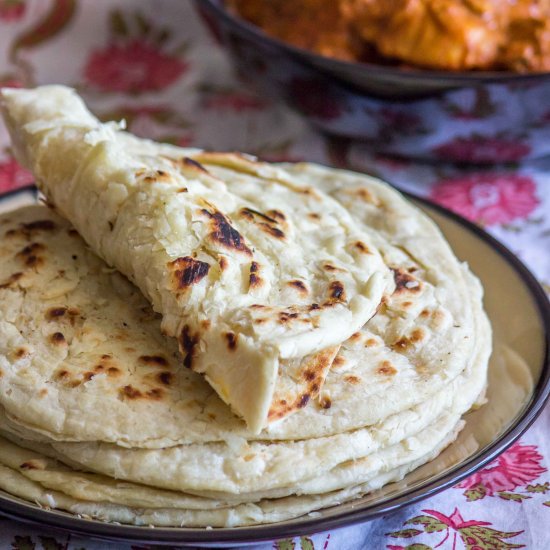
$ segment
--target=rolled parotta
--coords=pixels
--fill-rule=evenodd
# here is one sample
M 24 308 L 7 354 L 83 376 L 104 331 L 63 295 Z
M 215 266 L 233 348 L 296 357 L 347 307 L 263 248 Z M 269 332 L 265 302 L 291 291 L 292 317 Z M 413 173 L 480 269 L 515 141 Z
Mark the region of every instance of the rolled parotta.
M 47 506 L 107 521 L 160 526 L 236 526 L 281 521 L 350 500 L 398 479 L 440 453 L 464 427 L 463 415 L 484 402 L 491 345 L 491 327 L 483 309 L 481 284 L 455 256 L 437 227 L 423 212 L 390 187 L 368 176 L 306 163 L 272 165 L 247 156 L 178 148 L 137 138 L 94 119 L 70 89 L 47 86 L 33 91 L 2 91 L 3 106 L 19 159 L 33 170 L 51 208 L 37 204 L 0 214 L 0 489 Z M 477 442 L 466 436 L 468 446 L 455 445 L 442 462 L 453 463 L 474 452 Z
M 223 403 L 198 373 L 180 367 L 176 343 L 161 334 L 158 318 L 135 287 L 93 254 L 67 222 L 44 206 L 32 206 L 0 215 L 0 370 L 0 401 L 6 411 L 0 414 L 0 431 L 28 452 L 0 440 L 0 488 L 50 506 L 106 520 L 163 525 L 242 525 L 281 520 L 354 498 L 400 477 L 434 456 L 457 435 L 460 416 L 475 404 L 485 387 L 491 330 L 481 307 L 481 289 L 476 279 L 441 247 L 416 249 L 413 289 L 399 283 L 372 320 L 342 345 L 319 400 L 287 419 L 255 436 Z M 417 212 L 411 205 L 397 201 L 385 206 L 385 216 L 376 216 L 393 192 L 376 182 L 361 177 L 364 193 L 369 190 L 373 211 L 361 223 L 380 223 L 380 235 L 394 228 L 394 244 L 380 249 L 397 274 L 409 272 L 411 262 L 403 236 L 392 223 L 394 207 L 404 219 Z M 462 307 L 448 297 L 450 289 L 436 275 L 448 259 L 448 274 L 457 269 L 453 283 Z M 414 229 L 437 243 L 437 229 L 419 218 Z M 457 345 L 456 351 L 442 345 L 441 339 Z M 465 344 L 458 346 L 454 331 Z
M 481 290 L 476 280 L 465 270 L 458 269 L 454 292 L 460 292 L 467 316 L 454 309 L 448 310 L 437 300 L 447 299 L 443 284 L 434 288 L 420 269 L 416 270 L 417 291 L 406 294 L 408 306 L 398 307 L 404 298 L 404 289 L 397 289 L 377 315 L 363 329 L 344 344 L 328 377 L 322 399 L 256 437 L 233 415 L 198 374 L 178 366 L 178 353 L 174 342 L 160 333 L 159 321 L 137 289 L 93 254 L 66 221 L 44 206 L 31 206 L 1 216 L 0 287 L 0 402 L 6 411 L 0 429 L 26 439 L 49 443 L 62 459 L 110 476 L 160 488 L 207 493 L 227 502 L 238 495 L 242 502 L 314 491 L 325 492 L 336 467 L 377 453 L 437 423 L 442 416 L 460 417 L 484 390 L 491 332 L 481 308 Z M 468 347 L 455 342 L 461 360 L 449 371 L 455 360 L 439 338 L 456 341 L 448 331 L 456 332 Z M 346 468 L 342 483 L 363 480 L 360 470 Z M 403 273 L 410 259 L 393 257 L 393 268 Z M 409 345 L 394 344 L 411 331 L 417 331 L 417 339 Z M 467 332 L 441 320 L 452 318 L 465 323 Z M 328 434 L 311 429 L 332 423 L 333 429 Z M 420 309 L 431 315 L 407 316 L 407 311 Z M 414 394 L 412 399 L 395 399 L 407 389 Z M 394 404 L 383 411 L 378 402 L 384 398 Z M 349 419 L 346 410 L 360 411 L 362 415 Z M 420 255 L 418 260 L 429 264 L 431 255 Z M 361 402 L 372 403 L 373 411 L 361 408 Z M 389 244 L 383 255 L 392 257 Z
M 481 347 L 485 363 L 490 349 L 490 331 L 476 329 L 475 317 L 482 314 L 479 286 L 453 256 L 434 225 L 403 199 L 388 200 L 394 192 L 378 182 L 362 177 L 362 186 L 380 206 L 365 203 L 362 223 L 378 225 L 378 233 L 389 240 L 381 250 L 401 280 L 406 272 L 413 289 L 400 283 L 369 323 L 344 343 L 328 375 L 320 396 L 299 412 L 255 435 L 225 406 L 199 374 L 181 367 L 176 342 L 160 333 L 160 321 L 138 290 L 91 252 L 69 223 L 44 206 L 31 206 L 0 217 L 0 390 L 0 402 L 9 420 L 24 437 L 57 441 L 103 441 L 129 447 L 152 448 L 240 439 L 268 441 L 324 437 L 378 423 L 391 415 L 419 406 L 424 412 L 432 395 L 447 403 L 444 389 L 470 366 Z M 394 225 L 398 219 L 409 219 L 409 233 L 397 232 Z M 429 248 L 410 244 L 417 239 L 432 243 Z
M 29 90 L 2 90 L 2 106 L 17 158 L 35 174 L 36 181 L 52 206 L 69 219 L 93 250 L 134 282 L 162 315 L 162 330 L 178 339 L 184 365 L 203 374 L 218 394 L 256 433 L 270 421 L 278 420 L 304 406 L 319 392 L 338 345 L 360 329 L 375 311 L 390 280 L 390 273 L 369 237 L 338 202 L 317 189 L 295 182 L 283 169 L 262 165 L 259 171 L 244 173 L 227 165 L 215 170 L 216 160 L 206 167 L 192 152 L 172 159 L 169 147 L 150 147 L 121 132 L 114 124 L 101 125 L 72 90 L 59 86 L 47 86 Z M 311 383 L 305 391 L 291 381 L 307 371 Z M 228 190 L 228 179 L 248 189 L 246 198 Z M 284 377 L 288 368 L 293 376 Z M 135 141 L 143 147 L 131 147 Z M 283 395 L 275 398 L 279 388 Z

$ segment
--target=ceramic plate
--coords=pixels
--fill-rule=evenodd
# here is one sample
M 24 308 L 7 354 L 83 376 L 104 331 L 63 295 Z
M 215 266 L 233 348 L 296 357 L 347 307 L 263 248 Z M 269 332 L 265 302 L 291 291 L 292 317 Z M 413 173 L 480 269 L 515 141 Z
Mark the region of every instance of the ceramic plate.
M 224 547 L 309 534 L 370 520 L 425 498 L 455 484 L 492 460 L 509 446 L 529 427 L 543 407 L 550 393 L 550 368 L 548 344 L 550 339 L 550 305 L 542 289 L 530 273 L 512 253 L 476 226 L 445 210 L 416 197 L 410 198 L 428 213 L 440 227 L 459 258 L 467 262 L 481 280 L 485 289 L 485 307 L 492 323 L 494 334 L 494 350 L 490 364 L 488 403 L 480 409 L 465 416 L 466 425 L 456 441 L 434 460 L 409 474 L 400 482 L 391 484 L 362 498 L 303 517 L 275 524 L 230 529 L 154 528 L 108 524 L 98 521 L 82 519 L 67 513 L 42 509 L 33 504 L 0 491 L 0 511 L 10 517 L 68 530 L 82 535 L 132 542 Z M 0 197 L 0 213 L 38 201 L 36 190 L 27 188 Z

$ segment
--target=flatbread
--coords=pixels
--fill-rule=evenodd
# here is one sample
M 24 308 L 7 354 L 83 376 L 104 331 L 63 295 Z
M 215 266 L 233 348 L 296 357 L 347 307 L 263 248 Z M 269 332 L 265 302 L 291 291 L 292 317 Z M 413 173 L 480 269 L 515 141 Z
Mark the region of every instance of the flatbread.
M 306 163 L 271 165 L 246 156 L 178 148 L 143 140 L 97 122 L 71 92 L 58 86 L 2 94 L 18 156 L 32 166 L 53 210 L 43 206 L 27 207 L 0 217 L 0 488 L 44 505 L 108 521 L 165 526 L 235 526 L 280 521 L 356 498 L 406 474 L 442 451 L 464 426 L 461 416 L 484 401 L 492 331 L 482 306 L 482 287 L 465 264 L 460 263 L 433 222 L 389 186 L 366 176 Z M 239 361 L 251 360 L 259 378 L 238 371 Z M 368 308 L 374 316 L 350 331 L 339 324 L 355 323 Z M 72 220 L 88 242 L 108 263 L 98 258 L 59 212 Z M 174 293 L 173 280 L 186 282 L 186 290 Z M 116 266 L 141 288 L 145 296 L 110 264 Z M 223 235 L 230 236 L 232 250 L 224 249 Z M 245 398 L 259 388 L 262 397 Z M 247 420 L 235 416 L 225 402 Z
M 444 416 L 456 417 L 453 423 L 482 398 L 486 387 L 489 346 L 486 338 L 491 334 L 485 315 L 477 314 L 475 326 L 481 336 L 477 349 L 468 368 L 431 399 L 408 410 L 397 413 L 374 425 L 369 427 L 325 437 L 294 441 L 266 442 L 235 439 L 226 443 L 216 443 L 177 446 L 166 449 L 125 449 L 113 444 L 99 443 L 51 443 L 56 456 L 79 467 L 113 477 L 157 487 L 228 499 L 230 494 L 251 500 L 274 495 L 273 490 L 288 487 L 286 494 L 293 494 L 306 482 L 312 482 L 310 489 L 320 482 L 328 484 L 330 471 L 350 461 L 357 461 L 433 427 Z M 316 492 L 325 492 L 330 489 L 318 488 Z
M 63 431 L 73 430 L 85 442 L 84 434 L 110 426 L 120 430 L 155 428 L 148 421 L 181 425 L 182 418 L 191 431 L 215 432 L 217 414 L 226 416 L 225 431 L 218 428 L 217 439 L 209 443 L 207 436 L 195 443 L 154 451 L 97 443 L 59 443 L 52 446 L 62 457 L 82 466 L 115 477 L 182 491 L 219 491 L 241 494 L 285 488 L 326 472 L 346 461 L 359 459 L 427 428 L 451 405 L 455 415 L 465 412 L 484 389 L 491 331 L 480 307 L 480 288 L 475 279 L 466 273 L 473 310 L 472 331 L 479 336 L 465 369 L 429 399 L 366 428 L 321 437 L 279 442 L 247 439 L 244 426 L 230 412 L 197 373 L 179 368 L 174 343 L 171 355 L 167 353 L 171 340 L 160 335 L 158 320 L 133 286 L 89 252 L 68 224 L 44 206 L 34 206 L 0 217 L 0 227 L 4 228 L 5 260 L 0 263 L 6 271 L 2 280 L 11 281 L 15 266 L 33 265 L 1 291 L 4 307 L 0 322 L 2 340 L 0 396 L 7 413 L 3 428 L 24 438 L 51 441 L 31 423 L 21 426 L 26 417 L 46 423 L 61 420 Z M 356 362 L 362 357 L 368 365 L 371 346 L 365 348 L 362 338 L 355 348 Z M 202 421 L 196 419 L 202 402 L 212 403 L 212 407 L 203 411 Z M 365 382 L 351 385 L 364 392 Z M 164 409 L 174 416 L 158 416 Z M 26 260 L 31 250 L 36 259 Z M 203 399 L 199 391 L 211 395 Z M 230 432 L 231 421 L 237 428 Z
M 222 173 L 212 173 L 191 156 L 172 163 L 159 152 L 153 155 L 129 146 L 129 141 L 115 125 L 99 123 L 72 89 L 60 86 L 46 86 L 30 90 L 2 90 L 4 115 L 18 160 L 33 172 L 49 203 L 67 217 L 95 252 L 134 282 L 162 315 L 163 332 L 178 339 L 184 365 L 202 373 L 223 400 L 245 419 L 251 430 L 257 433 L 269 422 L 276 421 L 306 405 L 314 392 L 291 387 L 292 376 L 286 377 L 282 406 L 275 398 L 279 371 L 287 369 L 284 360 L 306 359 L 297 373 L 315 372 L 315 387 L 320 388 L 335 350 L 323 351 L 344 342 L 374 314 L 385 289 L 390 283 L 389 271 L 370 240 L 338 202 L 310 187 L 294 184 L 280 168 L 266 166 L 252 176 L 225 167 Z M 228 190 L 226 179 L 255 189 L 246 199 Z M 307 218 L 308 211 L 319 208 L 325 215 L 321 220 Z
M 136 288 L 91 253 L 69 224 L 45 207 L 31 207 L 0 217 L 0 369 L 0 402 L 12 422 L 50 440 L 111 442 L 130 447 L 165 447 L 179 444 L 227 440 L 236 437 L 250 440 L 301 439 L 331 435 L 369 425 L 426 401 L 462 372 L 472 358 L 476 342 L 472 319 L 466 327 L 452 328 L 452 314 L 437 301 L 437 295 L 430 283 L 422 281 L 422 293 L 402 290 L 387 299 L 386 307 L 364 329 L 344 345 L 328 377 L 321 398 L 295 415 L 255 436 L 227 408 L 198 374 L 180 367 L 176 343 L 160 334 L 160 322 Z M 423 330 L 426 335 L 425 345 L 395 346 L 396 341 L 413 330 Z M 480 291 L 476 282 L 460 294 L 464 311 L 474 302 L 479 310 Z M 457 348 L 449 348 L 446 339 L 451 330 L 461 335 L 450 340 Z M 427 317 L 408 315 L 410 309 L 430 312 Z M 395 308 L 408 294 L 412 307 Z M 456 283 L 455 291 L 458 295 L 462 288 Z M 441 327 L 440 317 L 447 319 Z
M 297 495 L 276 499 L 265 499 L 258 502 L 225 506 L 220 502 L 214 502 L 202 508 L 180 508 L 179 504 L 200 503 L 201 499 L 196 497 L 147 489 L 136 485 L 122 484 L 117 488 L 112 481 L 98 476 L 89 476 L 57 468 L 46 458 L 35 453 L 31 455 L 0 438 L 0 488 L 45 507 L 63 509 L 82 516 L 111 522 L 128 523 L 139 525 L 233 527 L 282 521 L 357 498 L 390 482 L 399 480 L 410 471 L 431 460 L 455 439 L 462 426 L 463 422 L 450 426 L 448 421 L 418 437 L 414 443 L 408 441 L 384 451 L 370 463 L 350 464 L 350 468 L 364 468 L 366 480 L 362 483 L 356 483 L 339 490 L 317 495 Z M 144 505 L 137 508 L 119 503 L 124 500 Z M 16 466 L 18 459 L 31 456 L 24 461 Z M 114 494 L 116 502 L 111 502 Z

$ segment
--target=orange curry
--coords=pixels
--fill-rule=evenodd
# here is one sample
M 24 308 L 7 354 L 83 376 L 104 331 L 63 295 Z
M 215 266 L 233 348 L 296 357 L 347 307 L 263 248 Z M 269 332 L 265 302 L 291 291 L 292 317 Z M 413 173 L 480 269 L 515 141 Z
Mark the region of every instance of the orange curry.
M 521 72 L 550 70 L 550 0 L 229 0 L 229 6 L 242 17 L 259 26 L 268 34 L 299 47 L 311 50 L 323 55 L 347 60 L 399 62 L 422 67 L 450 70 L 509 70 Z

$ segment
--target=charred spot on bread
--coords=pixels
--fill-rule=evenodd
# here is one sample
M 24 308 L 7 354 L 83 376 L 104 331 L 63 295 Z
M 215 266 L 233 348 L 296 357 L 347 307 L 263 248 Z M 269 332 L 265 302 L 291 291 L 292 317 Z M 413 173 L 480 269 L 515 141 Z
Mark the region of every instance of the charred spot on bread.
M 138 361 L 143 364 L 150 366 L 161 367 L 167 367 L 169 363 L 166 358 L 160 355 L 143 355 L 138 357 Z
M 157 378 L 160 383 L 168 386 L 172 383 L 173 379 L 173 373 L 167 371 L 163 371 L 163 372 L 158 373 Z
M 15 283 L 22 278 L 24 274 L 21 272 L 16 272 L 12 274 L 11 274 L 8 279 L 1 284 L 0 285 L 0 289 L 10 288 Z
M 142 397 L 142 392 L 131 385 L 127 385 L 120 388 L 119 393 L 120 397 L 130 399 L 136 399 Z
M 185 290 L 191 286 L 201 281 L 208 274 L 210 267 L 209 263 L 197 260 L 189 256 L 177 258 L 177 259 L 168 263 L 168 267 L 172 272 L 172 280 L 175 290 Z
M 273 209 L 266 212 L 272 218 L 276 219 L 280 221 L 286 221 L 286 217 L 283 213 L 278 210 Z
M 180 348 L 181 352 L 184 354 L 184 358 L 183 362 L 184 366 L 188 368 L 192 368 L 193 360 L 195 349 L 198 343 L 198 338 L 197 334 L 193 335 L 189 326 L 185 325 L 182 329 L 179 340 Z
M 67 343 L 65 338 L 62 332 L 55 332 L 49 336 L 51 337 L 49 338 L 51 343 L 57 346 L 61 346 Z
M 376 372 L 381 375 L 389 376 L 393 376 L 397 373 L 397 369 L 388 361 L 382 361 Z
M 19 346 L 21 347 L 17 347 L 14 351 L 13 354 L 16 359 L 22 359 L 22 358 L 27 356 L 30 354 L 30 350 L 24 346 Z
M 338 281 L 333 281 L 329 286 L 330 293 L 330 297 L 339 300 L 343 300 L 345 296 L 344 284 Z
M 75 319 L 80 313 L 79 308 L 63 306 L 59 306 L 57 307 L 53 307 L 48 309 L 45 314 L 46 321 L 53 321 L 57 320 L 68 319 L 71 324 L 74 324 Z
M 295 279 L 288 282 L 287 285 L 298 291 L 300 295 L 306 296 L 308 293 L 308 289 L 305 283 L 299 279 Z
M 391 346 L 393 350 L 399 351 L 403 351 L 416 344 L 420 342 L 425 338 L 425 334 L 421 328 L 417 328 L 412 331 L 410 335 L 401 337 L 395 342 Z
M 17 253 L 16 256 L 17 259 L 23 262 L 26 267 L 39 267 L 44 264 L 44 259 L 41 254 L 41 252 L 45 251 L 46 247 L 43 243 L 34 242 L 26 246 Z
M 233 251 L 238 251 L 250 256 L 253 254 L 246 244 L 244 239 L 241 235 L 231 224 L 228 218 L 220 212 L 216 210 L 212 212 L 206 209 L 202 209 L 201 212 L 210 219 L 211 228 L 212 230 L 209 235 L 210 239 Z
M 310 381 L 314 380 L 316 377 L 316 373 L 312 370 L 306 370 L 305 372 L 304 370 L 303 376 L 305 380 Z
M 162 389 L 160 388 L 155 388 L 148 390 L 145 394 L 146 397 L 152 400 L 156 400 L 157 401 L 161 399 L 163 397 L 164 393 Z
M 45 464 L 40 460 L 32 459 L 27 461 L 26 461 L 19 465 L 19 468 L 23 470 L 44 470 L 45 468 Z
M 297 319 L 299 317 L 299 313 L 298 312 L 288 311 L 282 311 L 278 313 L 278 320 L 281 324 L 285 324 L 293 319 Z
M 54 307 L 47 310 L 45 315 L 47 320 L 50 321 L 57 319 L 64 316 L 68 309 L 67 307 L 62 306 L 60 307 Z
M 367 254 L 371 253 L 370 252 L 370 250 L 366 244 L 361 241 L 356 241 L 354 244 L 355 248 L 356 248 L 361 252 Z
M 257 288 L 262 286 L 263 281 L 259 274 L 260 265 L 256 261 L 252 261 L 250 265 L 249 276 L 249 288 Z
M 276 212 L 275 216 L 271 216 L 250 208 L 246 207 L 239 210 L 239 215 L 249 221 L 255 224 L 260 230 L 274 238 L 282 240 L 286 238 L 284 231 L 279 226 L 279 221 L 284 221 L 284 215 L 277 211 L 270 211 L 270 213 Z
M 47 248 L 46 247 L 43 243 L 34 242 L 24 247 L 22 250 L 17 253 L 17 257 L 26 257 L 32 254 L 43 251 Z
M 227 343 L 227 346 L 230 351 L 234 351 L 237 347 L 238 343 L 238 335 L 233 332 L 227 332 L 223 334 L 225 338 Z
M 354 188 L 343 191 L 349 195 L 357 197 L 363 201 L 376 206 L 380 206 L 380 202 L 366 187 L 360 187 L 358 188 Z
M 300 398 L 297 405 L 297 408 L 304 408 L 308 403 L 310 399 L 310 395 L 308 393 L 304 393 Z
M 119 368 L 118 368 L 114 366 L 111 366 L 107 368 L 107 375 L 111 378 L 116 378 L 122 374 Z
M 218 261 L 219 266 L 222 272 L 226 270 L 229 264 L 227 258 L 224 256 L 219 256 Z
M 394 294 L 398 294 L 406 292 L 419 292 L 421 289 L 421 283 L 413 276 L 405 270 L 401 268 L 391 268 L 393 273 L 395 284 L 395 289 Z
M 207 174 L 209 173 L 208 171 L 202 164 L 195 160 L 191 158 L 187 157 L 183 157 L 182 162 L 184 166 L 193 168 Z
M 330 397 L 326 396 L 324 396 L 320 398 L 319 403 L 320 407 L 326 410 L 330 409 L 332 404 Z
M 40 231 L 52 231 L 56 229 L 56 224 L 51 220 L 38 220 L 33 222 L 25 223 L 21 224 L 22 229 L 29 232 Z

